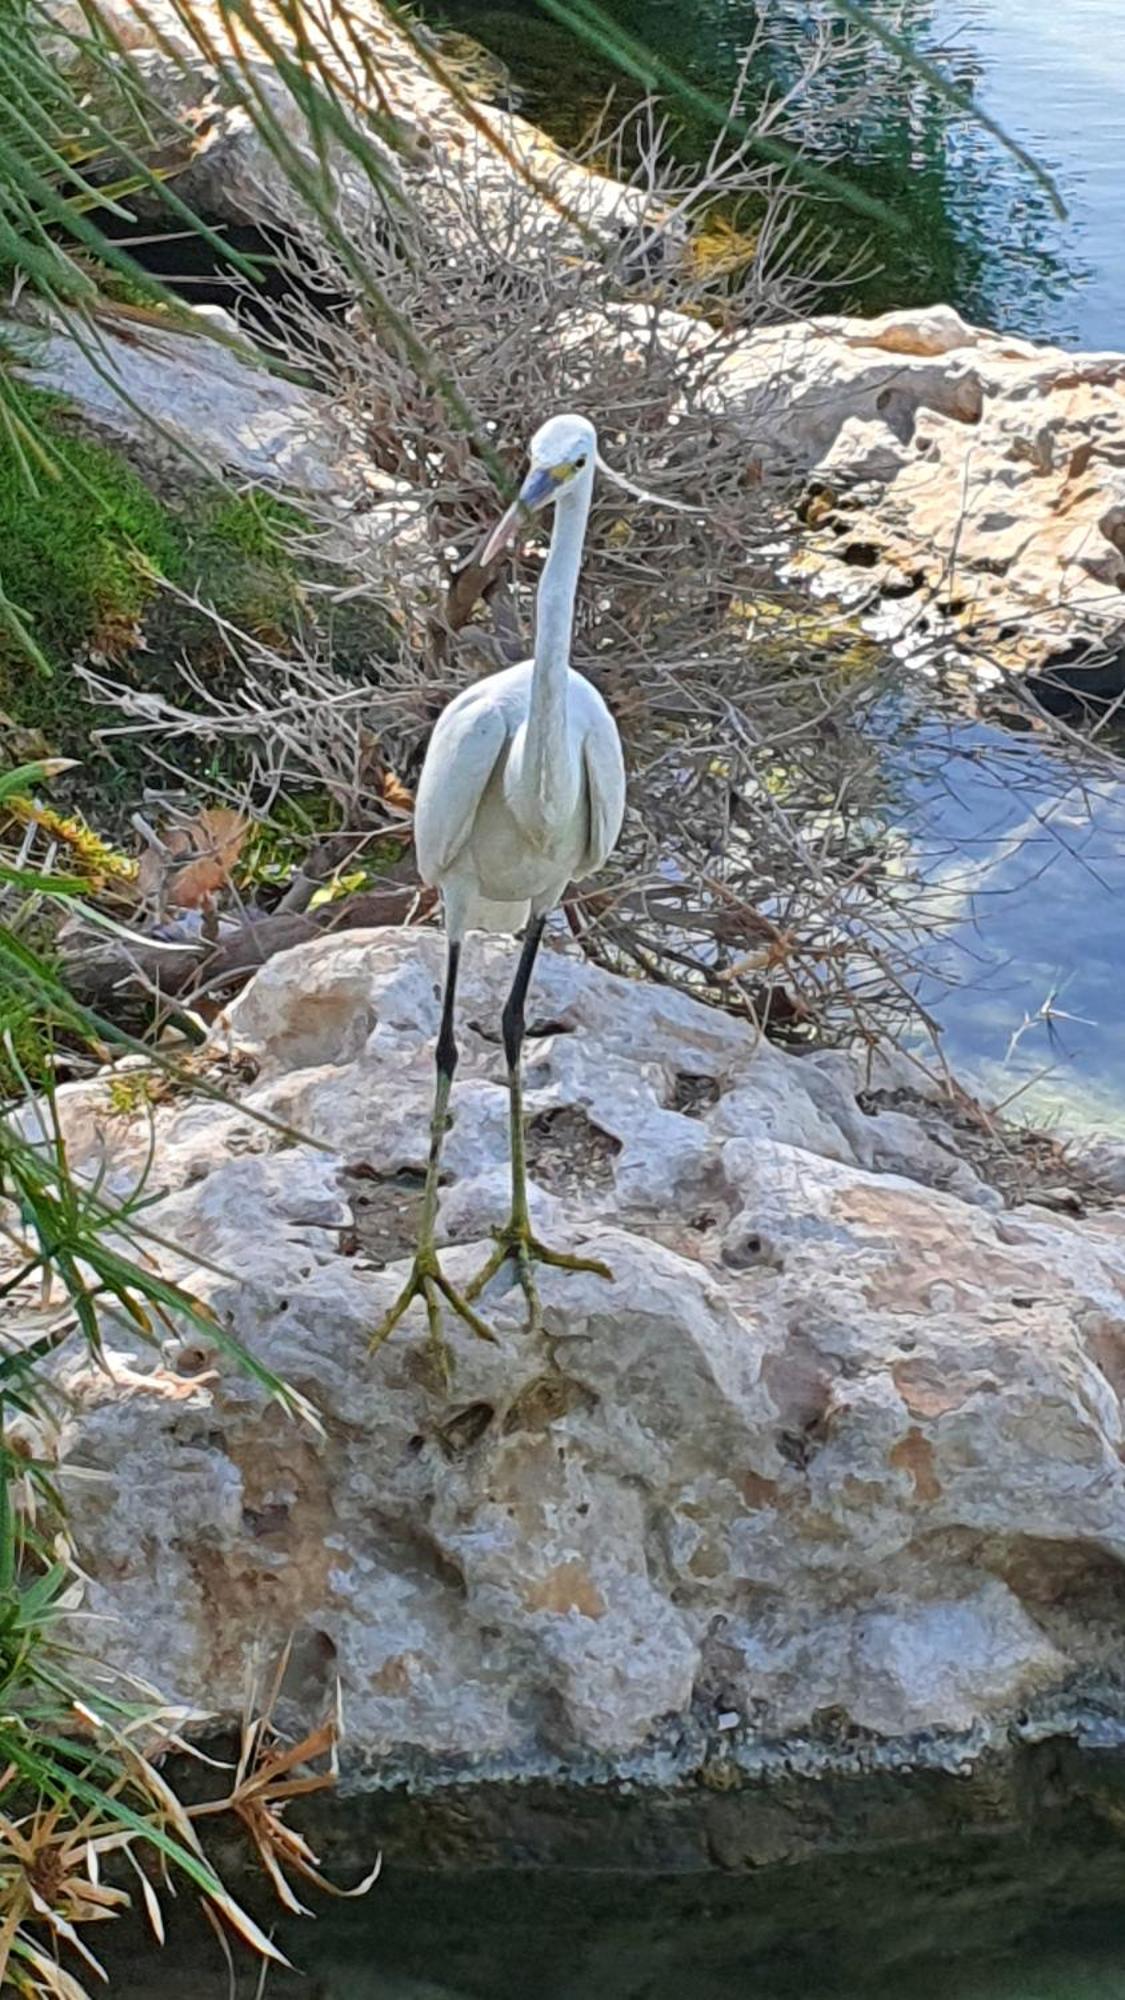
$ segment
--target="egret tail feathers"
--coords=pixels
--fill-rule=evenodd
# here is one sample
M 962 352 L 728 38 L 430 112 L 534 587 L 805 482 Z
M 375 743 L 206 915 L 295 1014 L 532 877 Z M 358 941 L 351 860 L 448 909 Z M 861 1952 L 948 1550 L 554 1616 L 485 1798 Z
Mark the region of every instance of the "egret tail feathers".
M 472 894 L 467 900 L 464 918 L 464 929 L 503 933 L 516 933 L 526 925 L 530 914 L 530 903 L 526 900 L 518 902 L 494 902 Z

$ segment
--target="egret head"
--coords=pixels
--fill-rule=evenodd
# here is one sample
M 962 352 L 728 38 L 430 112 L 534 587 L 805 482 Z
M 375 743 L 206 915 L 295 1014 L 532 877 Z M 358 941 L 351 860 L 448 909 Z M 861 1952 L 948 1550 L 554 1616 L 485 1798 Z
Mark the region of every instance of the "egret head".
M 591 421 L 577 414 L 553 416 L 538 429 L 531 442 L 529 468 L 518 496 L 484 543 L 476 560 L 483 566 L 494 560 L 513 535 L 522 517 L 543 509 L 567 493 L 591 482 L 597 458 L 597 434 Z

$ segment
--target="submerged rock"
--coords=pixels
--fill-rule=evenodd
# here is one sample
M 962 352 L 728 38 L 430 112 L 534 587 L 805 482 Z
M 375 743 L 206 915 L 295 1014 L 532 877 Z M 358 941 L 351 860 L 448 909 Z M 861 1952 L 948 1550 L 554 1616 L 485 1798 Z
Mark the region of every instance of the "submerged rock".
M 156 1367 L 143 1350 L 70 1372 L 66 1462 L 103 1475 L 66 1484 L 101 1652 L 184 1701 L 231 1716 L 242 1706 L 248 1657 L 269 1664 L 294 1637 L 286 1694 L 303 1715 L 320 1710 L 341 1677 L 353 1765 L 389 1779 L 419 1765 L 446 1773 L 673 1772 L 721 1757 L 727 1769 L 828 1740 L 867 1743 L 878 1756 L 949 1755 L 1095 1681 L 1110 1707 L 1125 1618 L 1125 1209 L 1077 1220 L 1001 1199 L 908 1114 L 865 1114 L 846 1058 L 782 1055 L 741 1024 L 675 993 L 617 979 L 557 950 L 544 953 L 534 990 L 525 1070 L 535 1210 L 542 1233 L 606 1259 L 614 1277 L 544 1272 L 545 1334 L 525 1332 L 522 1294 L 493 1287 L 484 1299 L 499 1342 L 489 1347 L 450 1319 L 456 1382 L 444 1392 L 414 1314 L 374 1357 L 367 1341 L 402 1280 L 425 1157 L 442 951 L 438 936 L 391 930 L 326 938 L 273 959 L 234 1005 L 220 1036 L 258 1069 L 230 1106 L 169 1102 L 121 1116 L 103 1082 L 60 1093 L 74 1164 L 124 1189 L 147 1171 L 145 1217 L 166 1268 L 208 1298 L 251 1349 L 318 1405 L 324 1435 L 294 1424 L 190 1334 Z M 506 1098 L 497 1026 L 513 959 L 506 945 L 473 938 L 462 978 L 463 1039 L 441 1212 L 450 1274 L 467 1278 L 506 1204 Z

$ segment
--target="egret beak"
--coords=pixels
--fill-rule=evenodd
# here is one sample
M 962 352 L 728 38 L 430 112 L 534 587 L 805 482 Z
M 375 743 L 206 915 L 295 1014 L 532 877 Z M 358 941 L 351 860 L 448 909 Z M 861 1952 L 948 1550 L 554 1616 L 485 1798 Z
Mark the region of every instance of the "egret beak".
M 521 517 L 533 513 L 555 498 L 559 490 L 559 478 L 556 468 L 534 465 L 526 476 L 517 498 L 490 532 L 481 546 L 476 559 L 480 567 L 487 567 L 499 555 L 516 533 Z
M 486 536 L 479 549 L 475 560 L 481 568 L 487 567 L 504 549 L 515 533 L 522 510 L 518 499 L 506 511 L 499 521 Z

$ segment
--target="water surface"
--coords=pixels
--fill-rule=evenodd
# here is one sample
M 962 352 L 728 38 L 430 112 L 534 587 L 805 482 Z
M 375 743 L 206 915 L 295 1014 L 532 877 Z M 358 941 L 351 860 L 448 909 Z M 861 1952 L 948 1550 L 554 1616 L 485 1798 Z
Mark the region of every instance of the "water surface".
M 1125 1896 L 1119 1887 L 1120 1848 L 1101 1831 L 1091 1847 L 1085 1828 L 1071 1826 L 1065 1839 L 1000 1837 L 944 1843 L 940 1851 L 899 1846 L 794 1866 L 639 1877 L 603 1869 L 506 1869 L 424 1874 L 388 1865 L 375 1891 L 360 1904 L 319 1906 L 316 1924 L 283 1921 L 276 1937 L 299 1971 L 272 1971 L 260 1997 L 254 1972 L 244 1969 L 235 2000 L 776 2000 L 1116 2000 L 1125 1994 Z M 198 1923 L 177 1922 L 173 1949 L 165 1957 L 149 1947 L 126 1962 L 110 1947 L 116 2000 L 230 2000 L 219 1951 Z
M 815 150 L 900 216 L 901 230 L 871 238 L 871 226 L 842 211 L 835 216 L 851 250 L 868 241 L 874 269 L 857 294 L 868 310 L 948 299 L 975 319 L 1076 346 L 1125 346 L 1125 260 L 1121 253 L 1125 159 L 1125 7 L 1120 0 L 871 0 L 869 11 L 935 58 L 948 76 L 1035 155 L 1055 178 L 1069 213 L 1059 221 L 1047 194 L 996 139 L 870 45 L 825 70 L 808 100 L 807 138 Z M 725 103 L 747 43 L 760 25 L 760 51 L 752 74 L 756 92 L 790 84 L 807 62 L 817 18 L 841 24 L 826 0 L 602 0 L 614 22 Z M 526 113 L 572 144 L 595 116 L 610 85 L 626 100 L 632 87 L 588 45 L 578 43 L 532 0 L 424 0 L 424 14 L 474 34 L 507 63 Z M 680 150 L 700 156 L 714 133 L 706 120 L 679 107 Z
M 945 928 L 928 955 L 932 972 L 920 982 L 920 996 L 942 1024 L 942 1047 L 955 1072 L 976 1081 L 987 1096 L 1038 1122 L 1104 1130 L 1125 1140 L 1125 786 L 1097 770 L 1087 771 L 1031 735 L 1015 735 L 981 723 L 947 722 L 932 716 L 891 751 L 898 803 L 891 817 L 903 830 L 929 887 L 926 905 Z

